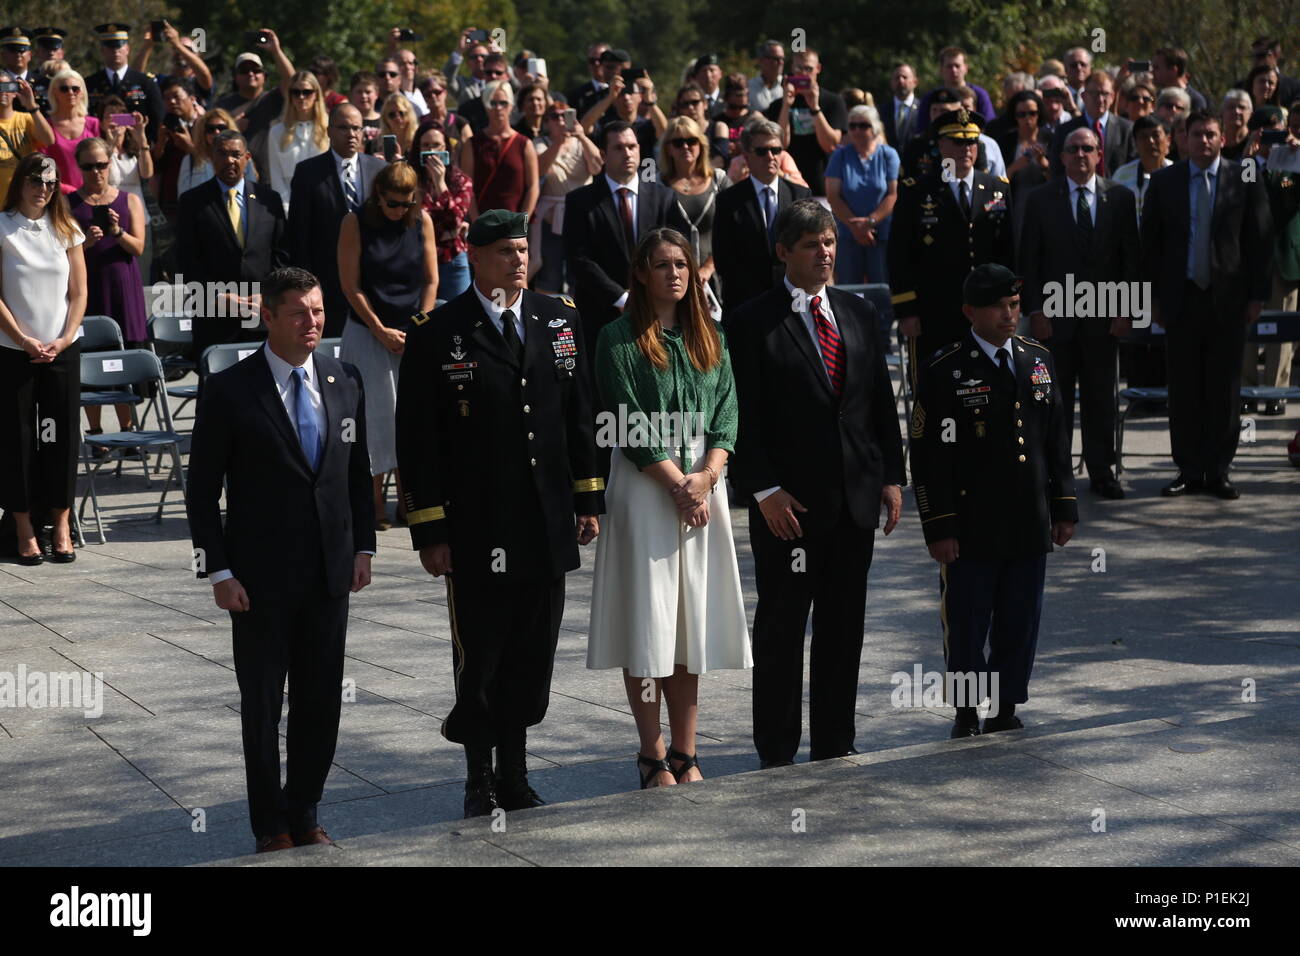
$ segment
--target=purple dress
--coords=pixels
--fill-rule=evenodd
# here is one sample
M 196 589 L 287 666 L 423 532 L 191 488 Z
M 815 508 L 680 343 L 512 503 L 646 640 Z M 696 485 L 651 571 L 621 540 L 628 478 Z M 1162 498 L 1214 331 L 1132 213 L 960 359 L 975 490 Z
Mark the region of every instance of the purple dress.
M 127 343 L 148 341 L 147 314 L 138 258 L 121 247 L 117 240 L 106 233 L 98 242 L 84 246 L 88 292 L 85 315 L 108 315 L 117 322 Z M 92 222 L 93 208 L 78 192 L 68 196 L 71 213 L 84 233 L 88 234 Z M 108 206 L 117 212 L 122 229 L 128 229 L 131 219 L 129 208 L 129 193 L 119 189 L 118 197 Z

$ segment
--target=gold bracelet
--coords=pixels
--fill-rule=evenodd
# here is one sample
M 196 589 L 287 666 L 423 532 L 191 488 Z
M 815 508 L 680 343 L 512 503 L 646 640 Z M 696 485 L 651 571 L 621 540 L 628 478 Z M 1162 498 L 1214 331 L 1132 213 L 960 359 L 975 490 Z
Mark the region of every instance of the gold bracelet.
M 718 473 L 710 466 L 706 464 L 703 467 L 706 472 L 708 472 L 711 478 L 711 492 L 715 489 L 718 479 Z

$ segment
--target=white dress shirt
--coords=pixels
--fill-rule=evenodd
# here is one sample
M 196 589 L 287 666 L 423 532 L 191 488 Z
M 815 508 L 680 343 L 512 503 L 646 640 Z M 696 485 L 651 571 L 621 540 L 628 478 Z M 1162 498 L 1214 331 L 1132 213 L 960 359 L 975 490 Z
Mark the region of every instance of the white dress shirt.
M 127 72 L 128 66 L 124 66 L 117 70 L 105 67 L 104 71 L 110 83 L 119 83 L 124 82 L 125 73 Z
M 803 296 L 810 307 L 799 313 L 814 349 L 820 359 L 823 373 L 829 383 L 829 375 L 825 369 L 824 357 L 816 327 L 816 323 L 811 311 L 811 302 L 814 297 L 821 296 L 819 306 L 823 316 L 838 335 L 838 326 L 827 295 L 825 286 L 811 293 L 797 289 L 787 277 L 782 280 L 792 297 Z M 756 492 L 753 496 L 755 501 L 760 502 L 780 489 L 779 485 Z
M 423 117 L 429 113 L 428 107 L 423 95 L 419 89 L 409 91 L 405 90 L 401 90 L 402 94 L 412 105 L 416 112 L 418 117 Z
M 967 186 L 967 195 L 973 211 L 976 200 L 973 193 L 974 166 L 963 179 L 954 179 L 949 182 L 949 186 L 953 196 L 960 209 L 960 191 L 959 184 L 965 182 Z
M 286 127 L 281 121 L 276 123 L 268 130 L 266 141 L 268 164 L 270 168 L 270 185 L 280 196 L 286 217 L 290 212 L 291 182 L 298 163 L 318 155 L 323 151 L 315 143 L 313 124 L 307 120 L 295 124 L 288 146 L 280 147 Z
M 976 333 L 972 331 L 973 336 L 980 347 L 995 365 L 1000 367 L 1001 363 L 998 357 L 998 352 L 1006 352 L 1011 370 L 1015 373 L 1015 359 L 1012 349 L 1012 341 L 1010 337 L 1002 346 L 997 346 L 984 339 Z
M 751 173 L 748 179 L 752 184 L 757 197 L 760 213 L 765 212 L 763 193 L 767 192 L 770 196 L 771 205 L 773 212 L 773 217 L 775 218 L 779 200 L 779 192 L 777 188 L 779 177 L 770 184 L 765 184 L 761 182 Z
M 625 185 L 617 182 L 605 174 L 605 179 L 611 191 L 621 226 L 621 198 L 618 191 L 623 188 L 629 189 L 631 193 L 630 198 L 633 238 L 634 244 L 637 239 L 637 230 L 639 195 L 639 177 L 634 175 L 631 181 Z M 625 290 L 613 304 L 615 308 L 621 309 L 625 306 L 629 292 Z
M 498 305 L 495 300 L 486 296 L 481 292 L 476 283 L 472 283 L 471 286 L 496 330 L 504 336 L 504 327 L 503 312 L 508 309 L 514 313 L 514 324 L 521 342 L 526 342 L 525 331 L 525 326 L 522 313 L 522 289 L 517 293 L 513 302 L 504 306 Z
M 1088 193 L 1088 205 L 1091 222 L 1095 225 L 1097 216 L 1096 207 L 1097 199 L 1096 176 L 1094 175 L 1085 183 L 1081 185 L 1070 178 L 1069 183 L 1069 199 L 1072 217 L 1078 224 L 1078 194 L 1081 189 Z

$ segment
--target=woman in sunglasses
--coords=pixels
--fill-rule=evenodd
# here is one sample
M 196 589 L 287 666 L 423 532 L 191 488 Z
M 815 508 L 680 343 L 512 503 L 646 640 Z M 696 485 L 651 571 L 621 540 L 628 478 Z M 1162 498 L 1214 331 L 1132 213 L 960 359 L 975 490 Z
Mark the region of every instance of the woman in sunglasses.
M 997 137 L 997 143 L 1008 163 L 1007 174 L 1011 186 L 1013 205 L 1028 190 L 1046 181 L 1049 165 L 1047 150 L 1052 138 L 1040 123 L 1044 110 L 1043 98 L 1034 90 L 1021 90 L 1011 96 L 1004 112 L 1006 132 Z
M 395 135 L 397 143 L 395 159 L 405 159 L 412 149 L 418 123 L 414 106 L 401 92 L 390 94 L 384 99 L 381 110 L 380 138 L 376 142 L 375 155 L 383 155 L 382 136 Z
M 100 136 L 101 130 L 98 119 L 88 115 L 85 83 L 81 75 L 70 69 L 64 69 L 51 79 L 49 89 L 52 109 L 48 119 L 54 135 L 54 142 L 39 149 L 54 160 L 58 168 L 63 193 L 70 193 L 81 185 L 82 177 L 75 161 L 76 144 L 82 140 Z
M 293 75 L 289 87 L 289 94 L 281 119 L 270 128 L 266 143 L 270 184 L 282 199 L 286 216 L 290 215 L 289 202 L 293 174 L 298 163 L 323 153 L 329 146 L 328 123 L 323 92 L 315 75 L 308 71 L 299 71 Z
M 54 159 L 41 154 L 30 154 L 20 161 L 5 196 L 0 221 L 0 445 L 6 456 L 0 475 L 0 508 L 15 518 L 19 564 L 38 565 L 45 559 L 33 525 L 44 526 L 47 511 L 54 527 L 52 562 L 65 563 L 76 559 L 69 527 L 80 433 L 80 335 L 86 300 L 86 275 L 82 247 L 84 236 L 69 212 Z M 53 420 L 53 430 L 37 429 L 37 422 Z
M 434 310 L 439 290 L 439 268 L 435 229 L 430 214 L 422 209 L 418 175 L 406 162 L 392 162 L 379 171 L 359 213 L 347 213 L 341 222 L 338 246 L 339 279 L 350 306 L 339 358 L 358 367 L 366 394 L 366 422 L 377 530 L 390 529 L 383 492 L 385 474 L 394 472 L 398 500 L 397 521 L 405 522 L 401 481 L 397 469 L 395 415 L 399 370 L 407 331 L 413 321 Z
M 83 250 L 85 260 L 87 292 L 86 314 L 109 316 L 119 325 L 127 348 L 145 348 L 148 338 L 145 300 L 138 261 L 145 248 L 146 220 L 144 203 L 139 197 L 113 186 L 110 181 L 112 147 L 104 139 L 92 138 L 78 143 L 76 158 L 84 182 L 69 198 L 70 212 L 86 238 Z M 102 406 L 94 405 L 85 408 L 89 425 L 87 434 L 100 434 Z M 114 406 L 120 431 L 132 430 L 130 406 L 122 402 Z
M 237 130 L 236 121 L 228 111 L 218 108 L 205 112 L 194 128 L 194 149 L 181 164 L 178 181 L 178 196 L 214 178 L 215 173 L 212 164 L 212 149 L 216 136 L 227 130 Z M 245 178 L 252 183 L 257 181 L 256 164 L 250 163 L 245 168 Z
M 495 81 L 487 84 L 481 97 L 488 116 L 488 125 L 484 130 L 470 139 L 462 148 L 460 166 L 473 181 L 479 210 L 500 209 L 532 215 L 537 203 L 539 192 L 537 155 L 528 138 L 517 132 L 509 125 L 514 99 L 513 90 L 507 81 Z
M 678 201 L 692 228 L 690 239 L 700 279 L 708 284 L 715 300 L 720 299 L 720 287 L 715 278 L 715 267 L 712 250 L 712 234 L 718 193 L 731 184 L 722 168 L 715 168 L 709 157 L 708 143 L 700 127 L 689 117 L 679 116 L 669 120 L 659 146 L 660 181 L 678 194 Z
M 897 193 L 900 159 L 896 150 L 885 142 L 883 125 L 874 106 L 858 105 L 848 112 L 848 137 L 830 156 L 824 175 L 828 202 L 838 224 L 838 251 L 835 265 L 836 279 L 840 284 L 888 283 L 887 250 Z M 882 345 L 888 346 L 887 334 Z
M 1143 80 L 1130 78 L 1121 87 L 1119 99 L 1123 104 L 1124 115 L 1134 124 L 1139 119 L 1154 112 L 1157 95 L 1155 88 L 1152 84 Z

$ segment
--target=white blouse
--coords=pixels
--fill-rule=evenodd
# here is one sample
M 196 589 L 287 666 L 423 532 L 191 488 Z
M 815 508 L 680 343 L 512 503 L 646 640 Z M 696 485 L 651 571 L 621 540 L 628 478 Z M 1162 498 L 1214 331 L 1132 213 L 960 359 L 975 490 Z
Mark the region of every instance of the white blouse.
M 135 195 L 144 202 L 143 186 L 139 172 L 139 158 L 123 152 L 113 151 L 109 173 L 109 184 L 121 190 Z
M 280 144 L 285 130 L 283 122 L 276 122 L 268 131 L 266 143 L 271 187 L 280 195 L 286 215 L 289 211 L 291 183 L 296 165 L 300 162 L 318 155 L 325 151 L 316 145 L 313 134 L 313 124 L 305 121 L 295 124 L 293 136 L 288 146 L 282 149 Z
M 24 333 L 46 344 L 57 338 L 64 332 L 68 310 L 68 284 L 70 269 L 66 250 L 85 241 L 83 233 L 77 227 L 73 239 L 66 243 L 53 231 L 48 213 L 39 220 L 29 220 L 16 208 L 0 215 L 0 296 Z M 18 350 L 22 347 L 6 335 L 0 335 L 0 346 Z M 84 335 L 84 329 L 78 328 L 77 339 Z

